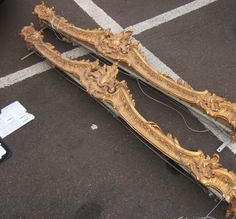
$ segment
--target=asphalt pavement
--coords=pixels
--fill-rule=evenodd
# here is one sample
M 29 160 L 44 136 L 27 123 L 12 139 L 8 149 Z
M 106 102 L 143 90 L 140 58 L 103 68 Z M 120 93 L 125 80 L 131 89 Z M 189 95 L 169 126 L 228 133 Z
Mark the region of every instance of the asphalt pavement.
M 102 218 L 133 219 L 142 218 L 155 219 L 190 218 L 206 216 L 216 204 L 200 187 L 183 175 L 170 168 L 162 159 L 150 150 L 108 112 L 87 94 L 69 81 L 54 68 L 4 88 L 0 88 L 0 109 L 16 100 L 20 101 L 36 119 L 4 139 L 5 142 L 13 152 L 13 156 L 0 165 L 1 190 L 0 217 L 4 219 L 62 218 L 85 219 Z M 196 89 L 207 89 L 236 102 L 236 93 L 235 89 L 236 55 L 236 2 L 232 0 L 223 1 L 219 0 L 195 11 L 153 28 L 135 36 L 141 43 Z M 33 22 L 38 26 L 38 21 L 32 13 L 34 6 L 41 2 L 34 0 L 17 1 L 6 0 L 0 6 L 0 77 L 3 77 L 42 61 L 41 57 L 34 55 L 23 61 L 19 60 L 28 53 L 25 43 L 19 36 L 19 32 L 23 26 Z M 211 132 L 199 133 L 189 130 L 178 113 L 145 97 L 134 79 L 120 74 L 119 77 L 126 80 L 135 99 L 137 108 L 148 120 L 156 122 L 166 132 L 173 133 L 186 148 L 193 150 L 202 149 L 206 154 L 213 155 L 221 143 Z M 182 0 L 159 1 L 95 0 L 93 1 L 124 28 L 163 13 L 190 2 Z M 50 6 L 55 6 L 57 13 L 65 17 L 72 23 L 83 28 L 93 28 L 98 27 L 95 21 L 72 0 L 48 0 L 44 3 Z M 153 97 L 179 110 L 192 128 L 200 130 L 206 129 L 201 123 L 187 111 L 158 92 L 143 86 L 144 90 Z M 52 43 L 61 53 L 74 48 L 72 45 L 59 41 L 52 31 L 45 30 L 45 40 Z M 227 147 L 220 155 L 222 165 L 236 172 L 236 157 Z M 226 205 L 222 202 L 210 216 L 220 219 L 224 218 Z M 95 130 L 90 127 L 94 124 L 98 126 Z

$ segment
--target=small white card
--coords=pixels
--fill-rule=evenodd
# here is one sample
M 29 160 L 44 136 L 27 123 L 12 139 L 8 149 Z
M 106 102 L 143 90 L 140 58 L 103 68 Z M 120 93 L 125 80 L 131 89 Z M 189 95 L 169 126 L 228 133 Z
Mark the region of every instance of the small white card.
M 16 101 L 11 104 L 7 106 L 1 110 L 0 119 L 0 134 L 1 138 L 3 138 L 7 136 L 21 127 L 29 122 L 35 118 L 32 114 L 28 113 L 26 109 L 17 101 Z M 0 150 L 0 157 L 1 155 L 1 148 Z

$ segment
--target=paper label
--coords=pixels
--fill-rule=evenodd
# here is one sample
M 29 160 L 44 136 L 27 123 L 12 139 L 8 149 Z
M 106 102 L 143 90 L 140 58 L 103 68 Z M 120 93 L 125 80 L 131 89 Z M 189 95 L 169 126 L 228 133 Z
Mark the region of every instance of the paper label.
M 0 119 L 0 134 L 1 138 L 3 138 L 7 136 L 21 127 L 29 122 L 35 118 L 32 114 L 28 113 L 24 107 L 17 101 L 14 102 L 1 110 Z M 0 157 L 1 155 L 1 149 L 0 151 Z

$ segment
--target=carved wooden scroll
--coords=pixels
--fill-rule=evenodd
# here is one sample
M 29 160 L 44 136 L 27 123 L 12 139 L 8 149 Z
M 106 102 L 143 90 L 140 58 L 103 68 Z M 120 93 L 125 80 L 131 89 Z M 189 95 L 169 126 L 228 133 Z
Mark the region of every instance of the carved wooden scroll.
M 139 42 L 131 39 L 132 32 L 130 29 L 114 35 L 110 30 L 105 30 L 100 28 L 92 30 L 86 30 L 76 27 L 68 22 L 66 19 L 55 14 L 54 8 L 47 8 L 43 3 L 36 6 L 34 12 L 43 23 L 45 23 L 64 35 L 68 39 L 74 42 L 79 42 L 90 48 L 96 49 L 97 52 L 106 57 L 114 61 L 118 61 L 121 63 L 128 65 L 127 67 L 134 71 L 136 74 L 144 79 L 161 91 L 188 103 L 192 105 L 221 122 L 231 127 L 234 133 L 232 139 L 236 142 L 236 104 L 229 101 L 212 93 L 207 90 L 203 91 L 197 91 L 195 90 L 183 80 L 175 81 L 165 74 L 158 72 L 151 67 L 138 47 Z
M 183 148 L 180 144 L 177 139 L 170 134 L 165 134 L 158 125 L 153 122 L 148 121 L 139 114 L 135 107 L 135 102 L 131 94 L 125 81 L 118 81 L 116 78 L 118 71 L 117 65 L 107 66 L 100 66 L 98 61 L 95 62 L 71 60 L 62 56 L 59 52 L 55 50 L 53 45 L 43 42 L 43 38 L 42 34 L 34 29 L 33 25 L 24 27 L 21 31 L 21 35 L 27 43 L 27 45 L 37 51 L 54 65 L 60 69 L 78 78 L 81 84 L 87 91 L 90 95 L 98 99 L 109 106 L 134 130 L 156 148 L 174 161 L 195 177 L 200 182 L 204 185 L 217 193 L 221 194 L 229 204 L 229 207 L 227 211 L 227 216 L 236 214 L 236 176 L 233 172 L 223 168 L 219 162 L 219 157 L 216 153 L 212 157 L 204 155 L 203 151 L 190 151 Z

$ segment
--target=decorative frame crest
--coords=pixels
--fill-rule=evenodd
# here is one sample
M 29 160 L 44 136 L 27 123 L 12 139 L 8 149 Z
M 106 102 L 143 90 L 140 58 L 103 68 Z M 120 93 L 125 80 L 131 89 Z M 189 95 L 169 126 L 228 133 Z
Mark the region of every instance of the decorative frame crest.
M 171 96 L 186 102 L 191 105 L 200 110 L 204 113 L 214 118 L 219 122 L 232 128 L 233 133 L 232 140 L 236 143 L 236 104 L 229 101 L 212 93 L 207 90 L 201 91 L 194 90 L 189 84 L 182 80 L 175 81 L 167 75 L 157 71 L 149 65 L 142 52 L 140 51 L 138 46 L 139 42 L 131 38 L 132 32 L 131 30 L 125 30 L 120 33 L 114 34 L 111 31 L 100 28 L 92 30 L 86 30 L 76 27 L 68 22 L 65 18 L 56 15 L 53 7 L 51 8 L 46 7 L 44 3 L 36 6 L 34 10 L 34 14 L 37 15 L 40 20 L 65 36 L 69 41 L 81 43 L 87 47 L 94 49 L 103 56 L 125 65 L 139 76 L 151 84 L 157 89 Z
M 105 104 L 109 105 L 128 125 L 157 149 L 178 164 L 198 180 L 202 184 L 224 197 L 229 206 L 226 213 L 227 216 L 236 215 L 236 177 L 235 173 L 224 168 L 223 168 L 219 162 L 219 157 L 216 153 L 211 157 L 204 154 L 201 150 L 195 151 L 185 150 L 180 144 L 177 139 L 170 134 L 165 134 L 157 124 L 146 120 L 135 108 L 135 102 L 131 94 L 125 81 L 118 81 L 116 78 L 118 71 L 117 65 L 107 66 L 100 66 L 98 61 L 92 62 L 83 60 L 81 61 L 73 60 L 63 57 L 59 52 L 55 50 L 53 44 L 43 42 L 43 36 L 41 31 L 36 31 L 32 23 L 31 25 L 22 28 L 20 35 L 23 37 L 29 47 L 34 49 L 47 59 L 50 62 L 58 68 L 78 78 L 81 84 L 87 91 L 90 95 L 98 99 Z

